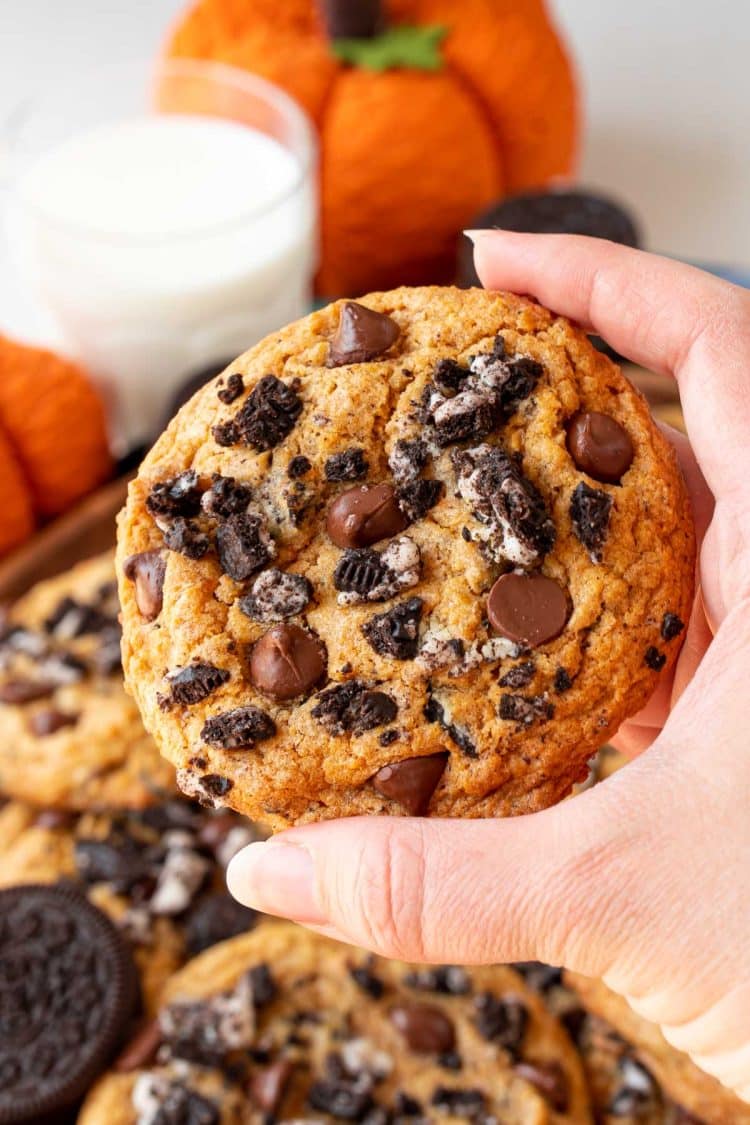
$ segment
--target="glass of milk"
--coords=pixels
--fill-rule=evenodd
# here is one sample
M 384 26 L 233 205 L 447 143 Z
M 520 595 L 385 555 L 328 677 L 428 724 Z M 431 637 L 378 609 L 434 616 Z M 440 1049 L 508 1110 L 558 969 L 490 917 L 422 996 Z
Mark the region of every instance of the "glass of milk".
M 14 168 L 6 223 L 11 256 L 40 313 L 48 317 L 49 338 L 81 360 L 103 387 L 110 407 L 114 448 L 119 453 L 152 437 L 172 395 L 190 374 L 226 363 L 265 335 L 308 311 L 316 259 L 316 155 L 313 131 L 304 113 L 285 93 L 263 80 L 224 65 L 170 59 L 151 72 L 146 66 L 110 66 L 81 77 L 73 76 L 44 102 L 31 103 L 16 117 L 10 140 Z

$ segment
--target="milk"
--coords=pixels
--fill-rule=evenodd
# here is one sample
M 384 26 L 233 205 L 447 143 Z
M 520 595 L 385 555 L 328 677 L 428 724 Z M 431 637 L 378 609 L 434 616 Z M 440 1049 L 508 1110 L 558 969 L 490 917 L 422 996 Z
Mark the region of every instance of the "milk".
M 251 127 L 205 115 L 151 114 L 113 122 L 78 135 L 34 160 L 21 175 L 10 215 L 9 234 L 15 258 L 37 298 L 53 316 L 67 348 L 77 355 L 101 382 L 110 401 L 117 448 L 123 449 L 152 436 L 171 393 L 189 373 L 234 357 L 268 333 L 303 314 L 308 306 L 315 251 L 315 201 L 310 170 L 276 140 Z

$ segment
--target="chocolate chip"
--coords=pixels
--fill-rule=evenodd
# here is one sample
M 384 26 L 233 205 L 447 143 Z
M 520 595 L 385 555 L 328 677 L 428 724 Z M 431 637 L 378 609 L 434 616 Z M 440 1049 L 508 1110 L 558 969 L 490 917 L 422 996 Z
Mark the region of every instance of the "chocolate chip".
M 230 679 L 229 671 L 210 664 L 196 661 L 195 663 L 168 673 L 166 678 L 170 686 L 169 696 L 159 702 L 164 711 L 174 704 L 189 706 L 204 700 Z
M 266 1114 L 274 1115 L 282 1100 L 285 1088 L 292 1074 L 293 1064 L 288 1059 L 282 1059 L 267 1066 L 255 1069 L 251 1076 L 248 1088 L 251 1099 Z
M 424 517 L 441 499 L 444 489 L 442 482 L 434 479 L 420 479 L 404 486 L 398 490 L 398 505 L 405 514 L 410 522 L 414 522 Z
M 254 1006 L 259 1009 L 271 1002 L 277 994 L 277 986 L 267 963 L 259 962 L 248 971 L 247 975 L 251 988 Z
M 361 486 L 350 489 L 339 495 L 329 507 L 326 526 L 329 537 L 340 548 L 359 548 L 366 547 L 380 540 L 394 536 L 407 527 L 409 520 L 399 507 L 396 490 L 391 484 L 384 483 L 374 486 Z
M 387 611 L 376 615 L 362 625 L 361 631 L 371 646 L 379 655 L 392 657 L 398 660 L 413 660 L 417 653 L 419 627 L 423 605 L 422 599 L 414 597 L 397 604 Z
M 509 669 L 499 680 L 500 686 L 517 689 L 525 686 L 533 680 L 536 671 L 534 661 L 525 661 Z
M 163 1040 L 158 1020 L 154 1019 L 149 1021 L 140 1028 L 114 1062 L 113 1068 L 116 1073 L 130 1073 L 147 1066 L 154 1061 L 157 1052 Z
M 395 444 L 389 456 L 389 466 L 396 482 L 402 486 L 417 480 L 421 472 L 430 461 L 430 452 L 426 442 L 419 438 L 412 440 L 399 439 Z
M 357 735 L 374 728 L 391 722 L 396 716 L 398 709 L 394 700 L 383 692 L 375 690 L 362 681 L 355 679 L 328 689 L 317 696 L 317 702 L 311 713 L 332 735 L 338 736 L 348 732 Z
M 220 401 L 226 405 L 233 403 L 236 399 L 240 397 L 244 391 L 244 381 L 242 375 L 236 372 L 230 374 L 226 380 L 226 384 L 217 390 L 217 396 Z
M 197 471 L 187 470 L 171 478 L 157 483 L 152 486 L 146 500 L 146 508 L 153 516 L 182 517 L 196 516 L 200 510 L 201 491 Z
M 452 741 L 467 757 L 476 758 L 478 754 L 474 741 L 464 729 L 450 721 L 446 716 L 444 706 L 434 696 L 430 694 L 424 708 L 424 715 L 428 722 L 437 722 Z
M 259 691 L 279 701 L 286 701 L 304 694 L 317 684 L 325 673 L 327 660 L 325 647 L 320 639 L 296 625 L 282 624 L 273 627 L 256 642 L 251 651 L 249 670 L 251 681 Z
M 267 740 L 275 735 L 276 727 L 270 716 L 258 708 L 248 705 L 218 714 L 208 719 L 201 730 L 201 739 L 212 747 L 229 750 L 253 748 L 257 742 Z
M 555 581 L 540 574 L 529 575 L 510 573 L 500 576 L 493 586 L 488 597 L 487 612 L 491 625 L 497 632 L 515 642 L 536 647 L 558 636 L 565 626 L 568 616 L 568 605 L 565 593 Z
M 352 39 L 370 38 L 378 34 L 382 26 L 383 16 L 382 0 L 359 0 L 355 5 L 349 0 L 319 0 L 319 6 L 325 22 L 328 38 L 332 40 L 341 38 Z
M 411 538 L 404 536 L 391 542 L 382 553 L 371 549 L 353 549 L 344 551 L 334 571 L 333 579 L 335 588 L 342 592 L 338 600 L 342 605 L 360 601 L 384 601 L 396 595 L 399 591 L 417 585 L 421 571 L 421 557 L 419 549 Z
M 126 578 L 134 583 L 136 604 L 140 613 L 147 622 L 155 620 L 161 611 L 163 602 L 163 590 L 166 568 L 166 561 L 161 550 L 150 550 L 128 556 L 123 563 L 123 572 Z
M 544 696 L 525 697 L 520 695 L 510 694 L 503 694 L 500 699 L 499 714 L 501 719 L 515 722 L 523 726 L 529 726 L 538 721 L 551 719 L 554 715 L 554 705 L 546 700 Z
M 316 1081 L 311 1087 L 308 1093 L 308 1103 L 312 1109 L 329 1114 L 336 1119 L 343 1120 L 360 1121 L 373 1104 L 371 1092 L 372 1081 L 368 1076 L 364 1075 L 357 1078 L 327 1078 Z
M 432 1005 L 411 1003 L 396 1006 L 389 1012 L 391 1021 L 413 1050 L 420 1053 L 442 1053 L 453 1050 L 455 1043 L 455 1031 L 452 1023 L 441 1009 Z
M 36 816 L 33 822 L 35 826 L 48 830 L 69 830 L 74 826 L 76 818 L 75 814 L 67 810 L 48 808 L 40 811 Z
M 217 943 L 238 935 L 252 928 L 258 917 L 255 911 L 238 903 L 228 892 L 216 891 L 203 896 L 189 911 L 184 921 L 185 945 L 190 956 L 194 956 Z
M 610 416 L 597 412 L 581 412 L 574 416 L 569 426 L 567 439 L 568 449 L 577 467 L 595 479 L 608 483 L 617 484 L 633 462 L 634 451 L 630 437 L 623 427 Z
M 324 472 L 326 479 L 330 482 L 354 481 L 362 479 L 367 475 L 369 465 L 361 448 L 351 448 L 342 452 L 329 456 L 325 463 Z
M 341 306 L 338 324 L 330 344 L 328 366 L 332 367 L 367 362 L 383 354 L 393 345 L 400 335 L 400 330 L 395 321 L 385 314 L 379 313 L 353 301 L 347 301 Z
M 224 797 L 233 787 L 234 783 L 229 779 L 217 774 L 205 774 L 200 779 L 200 784 L 204 791 L 213 797 Z
M 178 517 L 166 526 L 162 532 L 166 546 L 171 550 L 182 554 L 192 560 L 197 560 L 205 556 L 209 550 L 211 545 L 209 537 L 201 531 L 193 521 Z
M 275 556 L 275 547 L 259 516 L 248 513 L 239 513 L 231 516 L 218 528 L 216 535 L 216 540 L 220 563 L 225 573 L 236 581 L 243 581 L 268 563 Z
M 613 501 L 611 495 L 602 490 L 592 489 L 582 481 L 573 492 L 570 504 L 570 517 L 575 533 L 588 552 L 593 562 L 597 563 L 601 561 L 603 547 L 606 540 Z
M 361 966 L 354 966 L 349 968 L 350 975 L 355 982 L 363 991 L 376 1000 L 381 998 L 385 990 L 385 986 L 382 980 L 373 974 L 367 967 Z
M 529 1021 L 528 1009 L 520 1000 L 514 997 L 499 998 L 487 991 L 477 996 L 474 1001 L 477 1014 L 476 1025 L 481 1035 L 487 1040 L 495 1043 L 515 1056 L 519 1055 L 525 1037 Z
M 538 1090 L 555 1111 L 564 1113 L 568 1110 L 569 1098 L 568 1080 L 566 1073 L 558 1062 L 549 1060 L 539 1061 L 524 1060 L 515 1064 L 515 1073 Z
M 572 679 L 567 670 L 563 667 L 557 667 L 553 681 L 553 686 L 556 693 L 563 694 L 572 688 Z
M 51 708 L 36 712 L 30 717 L 29 724 L 31 731 L 40 738 L 51 735 L 63 728 L 75 725 L 79 717 L 78 713 L 65 713 L 57 709 Z
M 312 586 L 307 577 L 273 568 L 264 571 L 255 579 L 249 595 L 240 599 L 238 604 L 241 611 L 253 620 L 264 622 L 280 621 L 302 613 L 311 600 L 313 592 Z
M 440 752 L 432 755 L 410 758 L 384 766 L 371 778 L 373 787 L 384 796 L 401 804 L 409 816 L 420 816 L 426 813 L 431 798 L 444 772 L 449 756 L 448 752 Z
M 668 642 L 681 634 L 684 629 L 684 623 L 675 613 L 666 613 L 662 619 L 661 630 L 661 635 L 663 640 Z
M 3 966 L 2 1033 L 0 1040 L 0 1120 L 8 1122 L 60 1120 L 107 1067 L 129 1027 L 138 1001 L 138 979 L 131 953 L 113 923 L 70 884 L 52 886 L 30 885 L 0 891 L 0 962 Z
M 661 652 L 654 646 L 649 646 L 646 651 L 644 659 L 647 666 L 656 672 L 660 670 L 664 667 L 667 658 L 665 654 Z
M 524 477 L 518 463 L 496 446 L 481 445 L 475 448 L 454 454 L 453 461 L 456 470 L 458 492 L 471 506 L 474 517 L 488 529 L 489 535 L 483 536 L 485 548 L 495 561 L 507 562 L 526 567 L 538 564 L 554 544 L 556 536 L 555 528 L 540 494 L 533 484 Z
M 16 679 L 0 683 L 0 703 L 12 705 L 20 705 L 49 697 L 54 693 L 58 685 L 52 681 L 36 681 Z
M 432 1105 L 453 1117 L 470 1120 L 482 1112 L 486 1104 L 486 1097 L 481 1090 L 474 1088 L 451 1088 L 439 1086 L 434 1091 L 431 1099 Z
M 291 480 L 296 480 L 306 475 L 312 467 L 310 460 L 305 455 L 297 455 L 291 459 L 287 467 L 287 475 Z
M 458 392 L 470 374 L 469 368 L 450 358 L 444 358 L 439 360 L 434 369 L 432 379 L 434 384 L 443 395 L 452 395 Z
M 252 495 L 251 487 L 231 477 L 214 474 L 210 488 L 202 495 L 201 508 L 207 515 L 217 518 L 223 519 L 235 514 L 247 511 Z
M 272 375 L 266 375 L 256 385 L 239 411 L 229 423 L 221 424 L 213 428 L 214 439 L 221 445 L 244 444 L 252 447 L 259 452 L 274 448 L 291 432 L 302 410 L 302 401 L 294 386 L 290 386 Z

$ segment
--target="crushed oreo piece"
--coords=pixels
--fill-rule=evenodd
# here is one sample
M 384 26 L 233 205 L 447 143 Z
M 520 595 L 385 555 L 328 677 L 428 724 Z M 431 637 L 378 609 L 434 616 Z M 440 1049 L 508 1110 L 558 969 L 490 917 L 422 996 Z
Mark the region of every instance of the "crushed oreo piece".
M 681 634 L 685 627 L 683 622 L 675 613 L 666 613 L 662 619 L 661 630 L 661 636 L 664 641 L 669 641 Z
M 486 1103 L 486 1097 L 481 1090 L 474 1088 L 453 1088 L 438 1086 L 433 1092 L 431 1104 L 445 1113 L 457 1118 L 472 1119 L 484 1110 Z
M 57 605 L 50 616 L 43 623 L 44 630 L 58 640 L 66 641 L 75 638 L 99 633 L 116 623 L 110 615 L 104 613 L 95 606 L 79 601 L 72 597 L 65 595 Z
M 231 477 L 214 474 L 210 488 L 202 495 L 201 506 L 204 513 L 215 518 L 224 519 L 232 515 L 247 511 L 252 495 L 251 487 Z
M 527 660 L 515 666 L 507 671 L 499 680 L 499 685 L 505 687 L 516 689 L 527 686 L 533 680 L 536 669 L 533 661 Z
M 572 688 L 572 679 L 569 673 L 564 667 L 561 666 L 556 669 L 553 681 L 553 685 L 554 691 L 558 694 L 563 694 Z
M 401 439 L 397 440 L 389 456 L 389 466 L 397 484 L 402 487 L 417 480 L 421 472 L 427 465 L 430 459 L 430 452 L 427 443 L 423 440 L 419 438 L 411 440 Z
M 236 581 L 243 581 L 272 560 L 276 553 L 276 547 L 258 515 L 247 513 L 239 513 L 230 516 L 218 529 L 216 535 L 217 550 L 222 568 L 227 575 Z
M 407 535 L 394 540 L 381 552 L 368 548 L 344 550 L 335 569 L 333 579 L 335 588 L 340 591 L 338 602 L 345 605 L 365 601 L 384 601 L 394 596 L 401 590 L 416 585 L 421 574 L 421 555 L 415 542 Z
M 463 1066 L 463 1061 L 461 1055 L 455 1051 L 449 1051 L 440 1055 L 437 1060 L 438 1064 L 445 1069 L 453 1071 L 460 1071 Z
M 272 375 L 266 375 L 257 383 L 241 408 L 231 421 L 214 427 L 213 432 L 215 438 L 220 445 L 244 444 L 252 447 L 259 452 L 274 448 L 291 432 L 302 410 L 302 401 L 294 386 L 285 383 Z
M 229 750 L 253 748 L 257 742 L 271 738 L 276 732 L 275 724 L 267 713 L 256 707 L 248 705 L 218 714 L 208 719 L 201 730 L 201 739 L 212 747 Z
M 646 651 L 644 659 L 647 666 L 654 671 L 659 671 L 664 667 L 667 658 L 665 653 L 660 652 L 658 648 L 654 646 L 649 646 Z
M 534 1087 L 557 1112 L 562 1113 L 567 1112 L 569 1101 L 569 1093 L 567 1076 L 561 1065 L 555 1060 L 525 1060 L 515 1063 L 515 1073 Z
M 160 699 L 160 708 L 165 711 L 174 704 L 190 706 L 205 699 L 230 679 L 229 671 L 210 664 L 197 661 L 191 664 L 168 673 L 166 677 L 169 684 L 169 695 Z
M 382 747 L 386 747 L 392 744 L 399 739 L 401 733 L 397 730 L 392 728 L 385 731 L 379 736 L 378 742 Z
M 151 1125 L 220 1125 L 221 1113 L 216 1102 L 200 1094 L 177 1081 L 173 1081 L 164 1075 L 146 1071 L 138 1075 L 133 1088 L 132 1103 L 139 1122 L 147 1122 Z
M 263 1007 L 272 1001 L 277 993 L 277 986 L 267 963 L 261 962 L 251 968 L 246 975 L 249 982 L 254 1006 L 258 1009 Z
M 366 477 L 369 467 L 368 461 L 365 457 L 363 448 L 351 448 L 329 456 L 325 463 L 324 472 L 326 480 L 332 482 L 357 481 Z
M 217 396 L 220 401 L 226 405 L 233 403 L 236 399 L 240 397 L 244 391 L 244 380 L 240 373 L 235 372 L 228 375 L 226 383 L 217 390 Z
M 434 439 L 441 448 L 467 440 L 477 440 L 486 436 L 496 427 L 498 420 L 497 409 L 492 398 L 472 389 L 465 389 L 452 398 L 445 398 L 439 394 L 432 394 L 426 407 L 426 417 L 433 427 Z
M 399 489 L 397 500 L 399 506 L 412 523 L 421 519 L 441 500 L 444 489 L 442 482 L 434 479 L 419 479 Z
M 407 973 L 403 978 L 403 982 L 406 986 L 420 990 L 449 995 L 466 995 L 470 993 L 472 987 L 470 978 L 464 967 L 451 965 L 423 967 Z
M 189 517 L 197 515 L 200 511 L 201 489 L 197 472 L 193 470 L 187 470 L 171 478 L 153 485 L 146 500 L 147 510 L 154 516 L 163 516 L 172 517 L 176 516 Z
M 570 504 L 570 517 L 575 533 L 588 552 L 592 561 L 596 563 L 601 561 L 602 551 L 607 535 L 613 500 L 607 491 L 592 488 L 582 481 L 573 492 Z
M 428 722 L 438 723 L 452 741 L 467 757 L 476 758 L 478 753 L 475 743 L 469 734 L 465 729 L 450 721 L 446 714 L 445 706 L 436 699 L 434 695 L 430 694 L 424 708 L 424 715 Z
M 193 560 L 201 559 L 207 554 L 211 546 L 209 536 L 203 532 L 193 521 L 181 517 L 177 517 L 162 529 L 164 541 L 168 548 Z
M 366 731 L 391 722 L 396 716 L 398 709 L 394 700 L 385 693 L 374 689 L 366 683 L 356 679 L 326 689 L 317 696 L 317 702 L 311 713 L 332 735 L 339 736 L 348 733 L 359 735 Z
M 219 1066 L 230 1052 L 250 1048 L 253 1044 L 257 1027 L 250 983 L 245 975 L 232 990 L 198 1000 L 176 999 L 160 1010 L 159 1024 L 169 1056 L 202 1065 Z
M 457 361 L 449 358 L 445 358 L 438 361 L 434 369 L 432 378 L 434 384 L 441 393 L 447 396 L 455 395 L 460 389 L 470 374 L 469 368 L 462 365 Z
M 421 618 L 423 603 L 421 599 L 415 597 L 399 603 L 386 612 L 374 616 L 362 625 L 361 630 L 370 645 L 379 655 L 392 657 L 398 660 L 413 660 L 417 654 L 419 626 Z
M 352 978 L 359 987 L 370 996 L 375 999 L 380 999 L 385 991 L 385 986 L 382 980 L 376 976 L 365 966 L 353 966 L 349 968 L 349 972 Z
M 74 844 L 74 857 L 78 876 L 86 884 L 90 886 L 100 883 L 108 883 L 116 893 L 129 894 L 138 885 L 151 878 L 153 861 L 157 858 L 125 831 L 112 831 L 106 839 L 77 838 Z
M 195 956 L 211 946 L 247 931 L 257 922 L 257 912 L 242 905 L 226 891 L 216 891 L 208 894 L 199 899 L 190 910 L 184 921 L 185 943 L 189 956 Z
M 233 782 L 227 778 L 217 774 L 205 774 L 200 779 L 200 784 L 204 791 L 212 797 L 224 797 L 233 787 Z
M 471 505 L 473 514 L 482 527 L 476 535 L 494 561 L 528 567 L 538 564 L 554 544 L 556 536 L 555 528 L 540 494 L 534 485 L 523 476 L 518 461 L 504 453 L 501 448 L 484 444 L 452 455 L 457 477 L 457 492 Z
M 507 693 L 502 695 L 498 712 L 501 719 L 515 722 L 523 726 L 529 726 L 537 721 L 550 719 L 554 716 L 555 706 L 543 696 L 526 697 L 519 695 Z
M 653 1077 L 646 1067 L 630 1055 L 624 1054 L 618 1062 L 619 1077 L 622 1084 L 616 1091 L 607 1109 L 608 1113 L 615 1117 L 643 1117 L 648 1108 L 660 1102 L 659 1089 Z
M 308 1093 L 308 1104 L 314 1110 L 329 1114 L 337 1120 L 360 1121 L 373 1105 L 372 1092 L 372 1079 L 366 1073 L 353 1077 L 348 1076 L 323 1078 L 313 1083 Z
M 481 1035 L 487 1040 L 497 1044 L 516 1057 L 520 1054 L 529 1021 L 529 1012 L 520 1000 L 514 997 L 499 998 L 487 991 L 475 997 L 476 1025 Z
M 255 580 L 248 595 L 240 599 L 238 604 L 242 612 L 252 619 L 261 622 L 278 622 L 301 613 L 310 602 L 313 592 L 312 586 L 307 577 L 273 568 L 261 572 Z
M 307 474 L 312 467 L 311 461 L 305 455 L 297 455 L 291 459 L 287 467 L 287 476 L 292 480 L 297 480 Z

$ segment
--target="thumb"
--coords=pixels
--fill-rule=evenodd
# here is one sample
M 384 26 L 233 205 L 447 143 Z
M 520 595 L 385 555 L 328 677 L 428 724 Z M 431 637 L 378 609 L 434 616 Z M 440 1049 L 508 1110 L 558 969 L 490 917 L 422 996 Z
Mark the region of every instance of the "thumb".
M 229 889 L 239 900 L 258 909 L 299 921 L 338 939 L 361 945 L 387 956 L 416 961 L 471 963 L 539 959 L 593 973 L 603 973 L 628 939 L 636 890 L 640 893 L 641 864 L 636 857 L 638 812 L 627 770 L 607 785 L 542 813 L 501 821 L 474 821 L 391 818 L 354 818 L 291 829 L 265 843 L 251 845 L 232 860 L 228 873 Z

